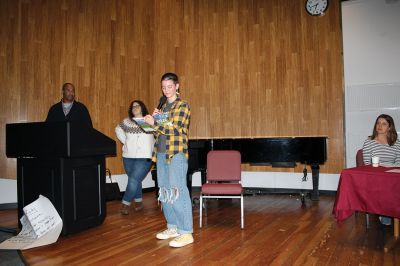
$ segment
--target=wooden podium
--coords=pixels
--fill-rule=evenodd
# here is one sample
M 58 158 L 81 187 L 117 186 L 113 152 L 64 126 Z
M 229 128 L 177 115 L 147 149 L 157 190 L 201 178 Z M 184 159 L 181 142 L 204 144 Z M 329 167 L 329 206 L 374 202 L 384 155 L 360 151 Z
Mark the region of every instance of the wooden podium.
M 62 235 L 73 234 L 101 224 L 104 220 L 106 215 L 105 192 L 105 156 L 116 155 L 116 145 L 115 141 L 89 126 L 74 122 L 38 122 L 32 123 L 6 124 L 6 155 L 10 158 L 17 158 L 18 217 L 23 216 L 23 207 L 36 200 L 40 194 L 49 198 L 57 210 L 63 221 Z

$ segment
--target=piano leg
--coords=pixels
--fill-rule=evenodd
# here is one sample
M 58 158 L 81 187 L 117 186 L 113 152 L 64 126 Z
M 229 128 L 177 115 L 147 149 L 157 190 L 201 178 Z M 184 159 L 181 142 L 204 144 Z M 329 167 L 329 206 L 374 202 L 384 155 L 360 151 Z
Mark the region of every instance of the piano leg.
M 305 195 L 306 197 L 305 193 L 301 192 L 303 193 L 300 193 L 300 198 L 301 196 L 300 200 L 301 199 L 302 206 L 305 206 Z
M 191 200 L 192 198 L 192 177 L 194 173 L 189 173 L 188 171 L 187 176 L 187 185 L 190 197 Z
M 320 170 L 319 164 L 312 164 L 311 167 L 312 171 L 312 175 L 313 189 L 311 195 L 311 200 L 316 201 L 320 200 L 319 199 L 319 168 Z
M 199 197 L 193 197 L 192 199 L 192 177 L 194 173 L 194 172 L 187 174 L 187 186 L 189 191 L 190 197 L 192 200 L 192 206 L 194 206 L 198 204 L 199 202 Z M 206 182 L 205 177 L 205 172 L 204 170 L 200 170 L 201 178 L 201 185 L 205 183 Z M 200 189 L 201 191 L 201 186 Z
M 158 198 L 158 191 L 159 191 L 157 179 L 157 171 L 155 168 L 151 170 L 152 179 L 155 183 L 155 197 Z

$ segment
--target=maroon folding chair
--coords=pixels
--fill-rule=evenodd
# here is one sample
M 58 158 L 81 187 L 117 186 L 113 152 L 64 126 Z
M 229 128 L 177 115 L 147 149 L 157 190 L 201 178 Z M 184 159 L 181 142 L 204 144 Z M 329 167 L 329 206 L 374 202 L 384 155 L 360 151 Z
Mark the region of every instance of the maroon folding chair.
M 202 185 L 200 196 L 200 229 L 202 226 L 202 220 L 203 198 L 240 198 L 241 202 L 241 230 L 244 226 L 243 193 L 243 189 L 241 183 L 241 156 L 240 152 L 232 150 L 212 150 L 207 155 L 207 164 L 206 183 Z M 205 212 L 206 210 L 206 204 L 204 204 Z

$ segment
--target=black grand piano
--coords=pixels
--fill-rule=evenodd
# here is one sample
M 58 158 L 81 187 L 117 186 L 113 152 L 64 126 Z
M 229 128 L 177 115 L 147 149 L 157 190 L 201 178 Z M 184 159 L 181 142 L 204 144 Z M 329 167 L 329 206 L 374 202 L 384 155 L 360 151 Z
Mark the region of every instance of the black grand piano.
M 194 172 L 200 171 L 202 175 L 202 183 L 205 182 L 204 174 L 206 167 L 206 163 L 207 153 L 211 150 L 237 150 L 241 152 L 242 159 L 242 163 L 254 165 L 270 165 L 273 167 L 293 167 L 298 163 L 310 165 L 312 170 L 312 175 L 313 189 L 311 193 L 311 200 L 319 200 L 319 193 L 318 189 L 319 183 L 319 165 L 324 164 L 327 159 L 327 136 L 319 136 L 317 137 L 282 137 L 260 138 L 224 138 L 202 139 L 189 139 L 189 146 L 188 184 L 191 189 L 191 177 Z

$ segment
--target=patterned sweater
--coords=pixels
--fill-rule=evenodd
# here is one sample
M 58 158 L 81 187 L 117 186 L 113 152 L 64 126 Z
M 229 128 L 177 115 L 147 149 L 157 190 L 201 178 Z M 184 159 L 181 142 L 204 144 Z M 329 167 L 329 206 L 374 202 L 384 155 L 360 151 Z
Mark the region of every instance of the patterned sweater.
M 119 123 L 115 130 L 117 137 L 123 145 L 122 150 L 122 156 L 125 158 L 151 158 L 154 144 L 154 137 L 152 133 L 147 133 L 142 130 L 141 127 L 129 118 L 125 118 L 124 120 Z

